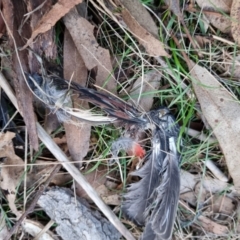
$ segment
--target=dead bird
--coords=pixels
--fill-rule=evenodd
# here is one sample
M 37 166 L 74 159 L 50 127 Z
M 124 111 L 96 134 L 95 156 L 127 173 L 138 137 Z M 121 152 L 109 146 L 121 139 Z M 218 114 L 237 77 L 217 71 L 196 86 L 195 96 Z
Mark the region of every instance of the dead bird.
M 100 92 L 81 86 L 76 83 L 67 81 L 58 77 L 52 76 L 43 77 L 37 74 L 26 74 L 29 86 L 36 97 L 45 104 L 52 111 L 56 112 L 61 121 L 68 121 L 73 116 L 78 119 L 97 124 L 110 123 L 120 121 L 132 125 L 136 125 L 139 131 L 150 130 L 152 131 L 151 143 L 152 147 L 150 153 L 146 155 L 146 160 L 144 166 L 131 174 L 140 178 L 138 182 L 131 184 L 128 188 L 123 200 L 122 209 L 126 217 L 133 221 L 140 226 L 146 226 L 141 239 L 146 240 L 160 240 L 171 239 L 174 224 L 177 210 L 179 196 L 180 186 L 179 166 L 181 157 L 177 150 L 177 142 L 179 135 L 179 127 L 168 108 L 164 107 L 143 114 L 134 107 L 126 103 L 120 99 L 112 95 Z M 94 113 L 88 110 L 74 109 L 71 106 L 71 94 L 77 94 L 79 98 L 87 101 L 102 109 L 106 114 Z M 120 140 L 115 146 L 115 152 L 122 148 L 127 148 L 139 154 L 139 148 L 142 158 L 145 152 L 138 144 L 133 144 L 133 139 L 125 140 L 124 145 Z M 138 147 L 137 150 L 132 148 Z
M 122 208 L 126 216 L 140 226 L 145 226 L 145 228 L 141 239 L 144 240 L 150 239 L 155 240 L 166 240 L 171 239 L 177 209 L 180 190 L 180 181 L 179 166 L 181 159 L 181 157 L 177 150 L 177 142 L 179 134 L 179 127 L 174 118 L 170 113 L 169 109 L 163 107 L 159 109 L 149 112 L 148 116 L 149 122 L 146 127 L 152 129 L 152 136 L 151 141 L 152 145 L 152 149 L 145 162 L 142 168 L 136 171 L 131 173 L 131 175 L 141 178 L 141 180 L 135 183 L 133 183 L 127 188 L 127 192 L 124 196 Z

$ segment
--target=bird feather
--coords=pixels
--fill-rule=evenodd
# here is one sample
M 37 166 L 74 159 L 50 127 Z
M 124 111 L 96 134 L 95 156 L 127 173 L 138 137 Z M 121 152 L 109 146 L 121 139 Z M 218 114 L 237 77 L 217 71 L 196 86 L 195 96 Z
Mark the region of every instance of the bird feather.
M 142 168 L 130 174 L 142 178 L 139 182 L 134 183 L 129 186 L 125 195 L 122 207 L 124 214 L 138 225 L 146 225 L 141 239 L 145 240 L 150 239 L 161 240 L 159 239 L 167 240 L 171 238 L 178 203 L 180 184 L 179 169 L 180 157 L 176 145 L 179 132 L 179 128 L 175 121 L 175 120 L 166 108 L 161 108 L 161 109 L 150 112 L 149 116 L 151 128 L 153 132 L 152 141 L 152 151 L 145 164 Z

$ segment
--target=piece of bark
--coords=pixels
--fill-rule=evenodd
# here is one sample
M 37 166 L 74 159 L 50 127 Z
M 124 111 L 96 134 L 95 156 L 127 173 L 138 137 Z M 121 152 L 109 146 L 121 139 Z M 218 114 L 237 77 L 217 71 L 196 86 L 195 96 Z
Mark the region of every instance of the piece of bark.
M 54 187 L 47 191 L 39 199 L 38 203 L 44 210 L 49 216 L 52 219 L 57 223 L 56 232 L 65 240 L 73 240 L 77 239 L 86 240 L 109 240 L 120 239 L 120 235 L 114 227 L 104 218 L 97 212 L 92 210 L 87 206 L 86 202 L 78 198 L 76 199 L 73 194 L 69 189 L 63 188 Z
M 13 75 L 14 82 L 14 86 L 18 102 L 18 105 L 22 114 L 26 125 L 28 130 L 30 142 L 34 149 L 37 150 L 39 145 L 38 140 L 36 129 L 35 118 L 32 103 L 32 95 L 27 86 L 24 79 L 23 72 L 29 72 L 27 57 L 28 59 L 28 52 L 25 50 L 16 52 L 17 49 L 14 48 L 13 40 L 11 36 L 13 36 L 16 46 L 20 47 L 24 44 L 23 39 L 28 38 L 31 31 L 29 24 L 25 23 L 22 27 L 20 32 L 18 31 L 22 21 L 24 15 L 27 11 L 25 3 L 22 1 L 12 0 L 10 4 L 9 1 L 3 1 L 4 12 L 6 15 L 6 25 L 8 26 L 9 44 L 13 53 L 12 58 L 12 69 L 14 70 Z

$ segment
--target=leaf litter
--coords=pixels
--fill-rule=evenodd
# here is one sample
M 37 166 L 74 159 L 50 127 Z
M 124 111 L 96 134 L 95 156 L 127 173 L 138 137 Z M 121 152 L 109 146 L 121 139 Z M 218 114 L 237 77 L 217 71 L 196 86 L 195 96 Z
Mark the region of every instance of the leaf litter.
M 114 47 L 120 48 L 128 58 L 128 63 L 139 76 L 126 76 L 134 79 L 134 83 L 128 89 L 125 99 L 130 98 L 129 103 L 140 108 L 143 114 L 158 105 L 166 104 L 172 108 L 181 126 L 186 126 L 196 120 L 201 121 L 197 114 L 190 119 L 187 113 L 192 100 L 182 87 L 183 80 L 186 86 L 193 87 L 196 101 L 200 104 L 202 113 L 210 127 L 208 129 L 205 122 L 201 122 L 202 126 L 199 149 L 206 156 L 206 165 L 211 161 L 223 170 L 220 179 L 226 179 L 222 182 L 214 177 L 215 171 L 210 169 L 206 172 L 202 169 L 205 165 L 204 161 L 199 157 L 202 153 L 194 155 L 197 161 L 193 163 L 187 160 L 194 158 L 186 150 L 196 147 L 196 140 L 189 141 L 187 136 L 183 134 L 184 143 L 182 167 L 190 172 L 181 174 L 181 186 L 180 205 L 192 214 L 182 212 L 182 221 L 188 221 L 187 227 L 182 227 L 182 233 L 210 237 L 212 233 L 216 236 L 228 237 L 229 231 L 233 231 L 233 238 L 236 232 L 229 223 L 236 219 L 237 225 L 235 229 L 239 229 L 239 220 L 235 216 L 237 210 L 239 192 L 238 159 L 239 143 L 238 139 L 239 131 L 238 127 L 239 97 L 235 83 L 232 79 L 224 78 L 223 65 L 232 65 L 234 70 L 234 56 L 228 57 L 228 63 L 225 59 L 229 41 L 238 43 L 238 36 L 236 23 L 238 6 L 236 2 L 211 1 L 211 8 L 207 6 L 207 1 L 196 1 L 212 25 L 207 26 L 205 30 L 212 34 L 213 38 L 201 45 L 201 57 L 207 58 L 210 44 L 219 50 L 214 54 L 209 54 L 210 60 L 201 59 L 199 62 L 190 54 L 191 59 L 195 62 L 190 62 L 183 56 L 187 64 L 182 64 L 182 60 L 172 65 L 172 61 L 177 59 L 186 46 L 176 55 L 168 38 L 163 42 L 159 40 L 158 31 L 161 24 L 166 24 L 165 20 L 159 25 L 155 25 L 156 16 L 163 16 L 161 7 L 149 12 L 138 2 L 134 5 L 135 10 L 124 1 L 115 1 L 116 5 L 101 1 L 97 1 L 98 6 L 94 5 L 89 8 L 96 19 L 79 16 L 74 6 L 83 1 L 71 1 L 66 5 L 60 0 L 54 5 L 50 6 L 35 28 L 28 32 L 27 42 L 18 40 L 14 34 L 18 47 L 31 45 L 44 33 L 50 30 L 50 36 L 46 37 L 50 39 L 57 22 L 61 17 L 67 29 L 64 34 L 66 38 L 64 45 L 66 49 L 63 57 L 64 67 L 64 78 L 77 82 L 84 86 L 96 86 L 105 93 L 109 92 L 117 96 L 119 87 L 123 86 L 114 75 L 110 54 L 122 56 Z M 65 123 L 66 133 L 61 132 L 56 134 L 61 138 L 66 135 L 68 150 L 74 161 L 81 162 L 82 169 L 89 164 L 87 159 L 98 158 L 103 152 L 106 160 L 111 158 L 111 153 L 102 147 L 101 136 L 94 144 L 93 151 L 89 149 L 90 136 L 93 130 L 99 132 L 98 127 L 91 128 L 91 124 L 83 123 L 82 127 Z M 19 217 L 21 211 L 17 210 L 15 203 L 16 195 L 16 187 L 19 183 L 19 179 L 24 170 L 22 159 L 16 155 L 11 141 L 14 136 L 10 136 L 6 141 L 7 150 L 3 150 L 4 164 L 17 165 L 13 171 L 11 167 L 2 167 L 1 176 L 4 180 L 0 187 L 4 190 L 13 193 L 11 198 L 6 194 L 11 211 Z M 112 167 L 106 164 L 103 172 L 93 169 L 94 180 L 88 179 L 94 185 L 97 181 L 96 192 L 110 205 L 120 205 L 118 193 L 113 194 L 114 189 L 105 186 L 106 178 L 101 176 L 108 175 Z M 20 67 L 28 72 L 28 64 L 36 61 L 35 57 L 26 50 L 13 59 L 13 68 L 19 76 L 23 73 Z M 15 91 L 22 96 L 18 97 L 19 105 L 24 107 L 23 114 L 26 122 L 27 111 L 31 98 L 28 97 L 26 107 L 23 103 L 24 96 L 23 91 L 24 77 L 15 77 Z M 185 20 L 184 9 L 180 8 L 178 1 L 165 1 L 166 7 L 170 9 L 172 13 Z M 5 18 L 10 29 L 16 29 L 9 17 L 12 10 L 17 11 L 12 0 L 10 5 L 3 1 Z M 32 114 L 27 125 L 32 127 L 33 131 L 29 131 L 32 146 L 37 150 L 36 131 L 34 140 L 34 129 L 35 121 Z M 103 127 L 101 131 L 107 144 L 114 142 L 110 133 Z M 88 109 L 89 105 L 81 101 L 72 95 L 74 107 L 84 106 L 84 110 Z M 112 35 L 105 23 L 120 27 L 119 35 Z M 173 59 L 167 59 L 159 61 L 159 56 L 167 56 L 173 53 Z M 184 40 L 186 36 L 193 42 L 185 28 L 186 35 L 181 35 L 181 41 L 187 44 Z M 146 20 L 139 20 L 136 14 L 139 10 Z M 232 29 L 232 35 L 227 36 L 227 42 L 222 37 L 222 33 L 228 34 Z M 188 64 L 190 76 L 181 69 Z M 206 152 L 204 146 L 212 137 L 218 141 L 210 141 Z M 43 74 L 36 64 L 32 71 Z M 234 75 L 225 72 L 225 76 L 233 76 L 238 79 L 237 70 Z M 125 36 L 126 43 L 121 42 L 126 30 L 130 31 Z M 39 52 L 36 47 L 32 49 L 42 56 L 41 46 Z M 98 14 L 92 12 L 92 7 L 102 13 Z M 26 59 L 19 65 L 17 58 Z M 218 49 L 217 43 L 221 43 L 224 48 Z M 119 181 L 119 173 L 112 178 Z M 198 10 L 196 5 L 192 9 L 196 14 Z M 160 67 L 159 62 L 168 64 L 169 70 L 163 63 Z M 105 14 L 106 19 L 101 22 L 101 17 Z M 131 129 L 131 134 L 135 134 L 136 129 Z M 220 31 L 220 37 L 216 35 L 216 30 Z M 142 62 L 139 70 L 138 59 Z M 126 60 L 122 58 L 123 68 Z M 149 149 L 147 139 L 145 148 Z M 142 50 L 144 54 L 136 55 Z M 30 172 L 26 178 L 31 179 Z M 163 46 L 168 49 L 168 53 L 164 50 Z M 177 230 L 174 236 L 179 237 Z M 231 9 L 231 17 L 227 16 Z M 199 13 L 200 21 L 204 21 Z M 108 19 L 112 17 L 114 24 Z M 43 156 L 50 153 L 44 151 Z M 66 40 L 70 45 L 68 50 Z M 129 168 L 126 164 L 124 171 Z M 199 37 L 195 31 L 195 38 Z M 54 58 L 55 54 L 48 54 Z M 184 175 L 189 177 L 186 181 Z M 208 157 L 213 158 L 209 162 Z M 40 41 L 39 46 L 44 44 Z M 103 183 L 99 182 L 102 177 Z M 235 48 L 236 54 L 239 50 Z M 203 39 L 208 37 L 203 35 Z M 133 239 L 128 235 L 128 239 Z M 112 36 L 116 37 L 113 41 Z M 116 183 L 112 186 L 117 187 Z M 218 195 L 224 192 L 222 196 Z

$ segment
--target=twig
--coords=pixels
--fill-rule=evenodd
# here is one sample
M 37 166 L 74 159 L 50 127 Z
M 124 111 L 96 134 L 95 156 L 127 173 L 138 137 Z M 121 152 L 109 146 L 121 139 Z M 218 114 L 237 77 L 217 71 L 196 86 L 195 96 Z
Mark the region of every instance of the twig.
M 42 194 L 53 178 L 58 171 L 60 170 L 61 166 L 62 165 L 58 165 L 54 167 L 52 172 L 50 174 L 44 185 L 45 186 L 40 187 L 33 200 L 30 205 L 18 220 L 13 227 L 8 233 L 5 239 L 6 240 L 12 239 L 11 238 L 13 234 L 14 234 L 17 229 L 21 224 L 29 213 L 31 213 L 34 209 L 37 203 L 37 202 Z
M 102 200 L 98 195 L 91 185 L 89 184 L 85 178 L 81 173 L 73 164 L 69 164 L 69 160 L 67 157 L 54 141 L 51 138 L 47 132 L 43 129 L 39 123 L 36 123 L 38 136 L 45 145 L 49 150 L 64 167 L 71 175 L 81 186 L 92 200 L 109 220 L 127 240 L 134 240 L 134 238 L 128 230 L 116 216 L 111 210 Z M 17 101 L 12 90 L 7 81 L 0 71 L 0 85 L 8 96 L 11 101 L 18 110 Z
M 216 177 L 220 180 L 224 182 L 228 182 L 229 179 L 227 177 L 215 164 L 212 160 L 209 159 L 205 161 L 205 164 L 206 166 L 214 175 Z

